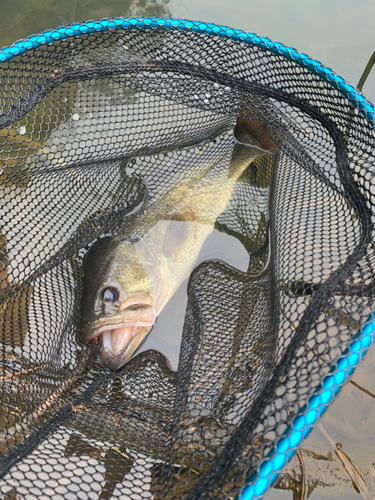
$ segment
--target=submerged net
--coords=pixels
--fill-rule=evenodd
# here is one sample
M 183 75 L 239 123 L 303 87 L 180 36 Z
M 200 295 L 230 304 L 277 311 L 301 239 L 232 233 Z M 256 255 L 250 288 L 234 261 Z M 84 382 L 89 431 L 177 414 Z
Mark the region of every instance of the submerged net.
M 0 188 L 1 218 L 0 251 L 1 430 L 0 447 L 1 492 L 6 498 L 103 499 L 176 499 L 235 498 L 300 413 L 374 309 L 374 251 L 372 225 L 374 206 L 374 130 L 359 106 L 341 92 L 342 79 L 328 78 L 322 67 L 303 64 L 258 42 L 245 43 L 232 31 L 216 37 L 184 23 L 181 29 L 125 29 L 107 21 L 100 28 L 61 30 L 17 46 L 0 65 Z M 99 341 L 84 343 L 83 301 L 91 293 L 92 275 L 100 276 L 100 258 L 107 242 L 138 242 L 144 237 L 143 220 L 151 227 L 150 212 L 178 223 L 175 194 L 182 186 L 202 194 L 200 187 L 214 184 L 219 175 L 235 180 L 223 208 L 215 214 L 215 234 L 230 235 L 247 253 L 245 270 L 217 258 L 200 259 L 190 277 L 178 367 L 171 365 L 167 355 L 146 345 L 115 371 L 101 362 Z M 259 157 L 245 160 L 254 145 Z M 244 168 L 233 173 L 239 161 L 248 161 Z

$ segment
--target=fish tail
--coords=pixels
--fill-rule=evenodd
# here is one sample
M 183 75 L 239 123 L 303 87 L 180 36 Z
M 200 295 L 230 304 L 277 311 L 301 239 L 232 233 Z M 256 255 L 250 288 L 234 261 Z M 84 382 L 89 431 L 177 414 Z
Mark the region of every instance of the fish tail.
M 245 144 L 253 145 L 271 153 L 273 153 L 277 150 L 277 146 L 270 136 L 265 122 L 260 120 L 247 118 L 248 117 L 238 117 L 234 132 L 236 139 Z
M 272 154 L 277 151 L 277 145 L 270 135 L 264 117 L 261 113 L 261 105 L 257 103 L 257 99 L 254 95 L 251 100 L 247 99 L 242 102 L 240 111 L 234 130 L 234 135 L 238 142 L 234 146 L 231 163 L 229 170 L 229 176 L 233 178 L 238 178 L 253 161 L 269 153 Z M 257 178 L 261 173 L 264 178 L 264 168 L 257 166 L 256 168 Z M 271 175 L 267 175 L 267 187 L 269 184 Z M 259 179 L 254 183 L 258 185 Z M 259 168 L 263 172 L 258 172 Z

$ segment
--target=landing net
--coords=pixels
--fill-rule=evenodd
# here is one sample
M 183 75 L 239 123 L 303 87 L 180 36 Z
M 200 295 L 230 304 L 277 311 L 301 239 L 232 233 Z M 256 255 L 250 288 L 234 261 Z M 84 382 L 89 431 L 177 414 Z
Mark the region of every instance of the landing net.
M 199 499 L 258 498 L 268 488 L 369 347 L 373 333 L 371 314 L 375 307 L 373 223 L 375 206 L 374 163 L 374 109 L 359 92 L 331 71 L 297 51 L 241 31 L 213 25 L 167 19 L 118 19 L 78 24 L 37 35 L 0 51 L 0 193 L 1 214 L 0 257 L 1 426 L 0 449 L 1 492 L 6 498 L 195 500 Z M 219 175 L 235 180 L 225 203 L 212 220 L 216 232 L 235 238 L 248 257 L 245 270 L 217 258 L 201 260 L 190 275 L 178 368 L 173 370 L 166 355 L 154 349 L 138 351 L 116 370 L 102 362 L 100 341 L 87 339 L 82 309 L 88 295 L 94 257 L 105 242 L 136 242 L 143 238 L 136 231 L 138 218 L 162 209 L 171 229 L 178 226 L 182 216 L 165 202 L 183 186 L 212 186 Z M 182 211 L 186 221 L 195 224 L 199 207 Z M 248 156 L 251 148 L 258 152 L 254 160 Z M 171 251 L 167 240 L 162 249 Z

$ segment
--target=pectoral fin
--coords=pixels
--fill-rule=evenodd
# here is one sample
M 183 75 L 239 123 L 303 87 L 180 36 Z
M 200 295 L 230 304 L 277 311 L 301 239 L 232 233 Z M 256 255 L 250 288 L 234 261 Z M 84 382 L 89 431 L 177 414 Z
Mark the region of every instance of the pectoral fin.
M 185 244 L 192 233 L 193 228 L 192 227 L 193 222 L 170 220 L 166 228 L 165 237 L 163 248 L 163 252 L 166 257 L 173 257 L 174 260 L 177 260 L 181 254 Z

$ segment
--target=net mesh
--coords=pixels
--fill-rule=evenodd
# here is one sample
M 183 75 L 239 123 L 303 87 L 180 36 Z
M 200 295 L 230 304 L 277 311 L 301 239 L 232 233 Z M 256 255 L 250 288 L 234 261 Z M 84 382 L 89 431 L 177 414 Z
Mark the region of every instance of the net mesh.
M 5 498 L 102 499 L 177 499 L 234 498 L 301 410 L 374 308 L 374 251 L 372 227 L 374 207 L 374 130 L 366 119 L 337 88 L 296 62 L 256 46 L 186 30 L 108 30 L 55 41 L 18 55 L 0 66 L 0 193 L 1 215 L 0 256 L 1 426 L 0 449 L 1 490 Z M 234 237 L 247 252 L 247 269 L 241 270 L 219 259 L 205 259 L 194 268 L 189 281 L 178 367 L 172 367 L 166 355 L 146 346 L 116 371 L 102 365 L 99 342 L 84 343 L 82 305 L 91 289 L 95 259 L 109 243 L 134 236 L 139 225 L 161 206 L 173 221 L 173 193 L 182 186 L 192 189 L 232 170 L 248 153 L 240 122 L 256 124 L 267 138 L 265 143 L 252 134 L 253 144 L 269 152 L 246 162 L 214 222 L 216 231 Z

